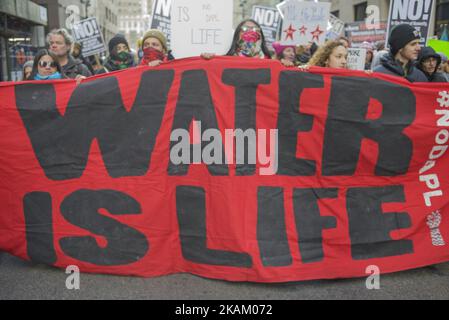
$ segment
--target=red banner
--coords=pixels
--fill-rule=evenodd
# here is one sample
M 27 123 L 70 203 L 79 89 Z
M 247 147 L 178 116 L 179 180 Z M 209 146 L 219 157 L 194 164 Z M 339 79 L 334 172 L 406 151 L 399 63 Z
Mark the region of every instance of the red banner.
M 286 68 L 274 61 L 221 57 L 208 61 L 194 58 L 176 61 L 157 68 L 143 67 L 88 79 L 77 87 L 74 81 L 30 82 L 0 85 L 0 149 L 0 249 L 22 258 L 59 267 L 77 265 L 81 271 L 150 277 L 182 272 L 234 281 L 279 282 L 324 278 L 361 277 L 375 265 L 382 274 L 449 261 L 449 156 L 449 84 L 410 84 L 398 78 L 353 71 L 313 68 L 308 73 Z

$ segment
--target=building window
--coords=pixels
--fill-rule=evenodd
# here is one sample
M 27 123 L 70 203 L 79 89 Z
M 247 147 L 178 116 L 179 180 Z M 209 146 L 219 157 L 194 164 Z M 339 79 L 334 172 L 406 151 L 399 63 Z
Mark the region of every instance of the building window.
M 338 18 L 339 18 L 339 10 L 338 10 L 331 12 L 331 14 Z
M 365 20 L 366 16 L 367 2 L 365 2 L 355 5 L 354 6 L 354 20 L 357 21 L 361 21 Z

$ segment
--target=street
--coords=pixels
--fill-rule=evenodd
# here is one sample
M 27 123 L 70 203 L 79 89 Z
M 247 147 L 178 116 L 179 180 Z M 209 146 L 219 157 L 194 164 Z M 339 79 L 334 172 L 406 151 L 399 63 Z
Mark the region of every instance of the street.
M 67 274 L 62 270 L 23 261 L 4 253 L 0 253 L 0 299 L 64 299 L 86 300 L 107 299 L 203 300 L 289 300 L 328 299 L 361 299 L 374 300 L 385 299 L 389 300 L 408 299 L 449 299 L 449 263 L 442 264 L 393 274 L 381 275 L 380 280 L 380 290 L 368 290 L 365 285 L 366 279 L 324 280 L 278 284 L 234 283 L 207 279 L 187 274 L 179 274 L 150 279 L 102 275 L 80 274 L 80 290 L 67 290 L 66 285 Z

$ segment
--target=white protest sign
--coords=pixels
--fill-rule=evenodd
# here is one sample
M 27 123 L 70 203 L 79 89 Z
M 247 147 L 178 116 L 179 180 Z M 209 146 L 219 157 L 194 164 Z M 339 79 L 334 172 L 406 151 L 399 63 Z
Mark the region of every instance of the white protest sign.
M 79 21 L 73 24 L 72 30 L 75 41 L 81 43 L 83 50 L 83 55 L 86 57 L 104 52 L 106 49 L 102 33 L 97 22 L 96 18 L 90 18 L 85 20 Z
M 229 49 L 232 41 L 233 31 L 233 4 L 231 1 L 211 0 L 173 0 L 171 15 L 172 41 L 172 47 L 174 55 L 178 58 L 197 56 L 204 52 L 213 52 L 217 54 L 225 54 Z
M 367 51 L 366 49 L 358 48 L 349 48 L 348 51 L 347 65 L 348 69 L 354 70 L 358 70 L 362 71 L 365 70 L 365 66 Z
M 314 42 L 319 45 L 324 44 L 328 26 L 331 4 L 308 1 L 300 2 L 296 0 L 291 0 L 282 5 L 283 16 L 284 14 L 283 28 L 281 36 L 281 44 L 286 45 L 306 45 L 310 42 Z
M 334 15 L 330 13 L 329 20 L 330 29 L 327 30 L 330 31 L 339 35 L 340 35 L 343 33 L 345 25 L 345 23 Z

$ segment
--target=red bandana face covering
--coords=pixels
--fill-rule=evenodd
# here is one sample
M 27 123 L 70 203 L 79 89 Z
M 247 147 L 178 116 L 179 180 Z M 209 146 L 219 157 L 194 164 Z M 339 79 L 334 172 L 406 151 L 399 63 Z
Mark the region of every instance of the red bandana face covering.
M 162 52 L 156 49 L 150 47 L 145 49 L 144 50 L 144 56 L 142 60 L 141 65 L 148 65 L 150 62 L 158 60 L 163 61 L 167 60 L 166 59 L 166 55 Z

